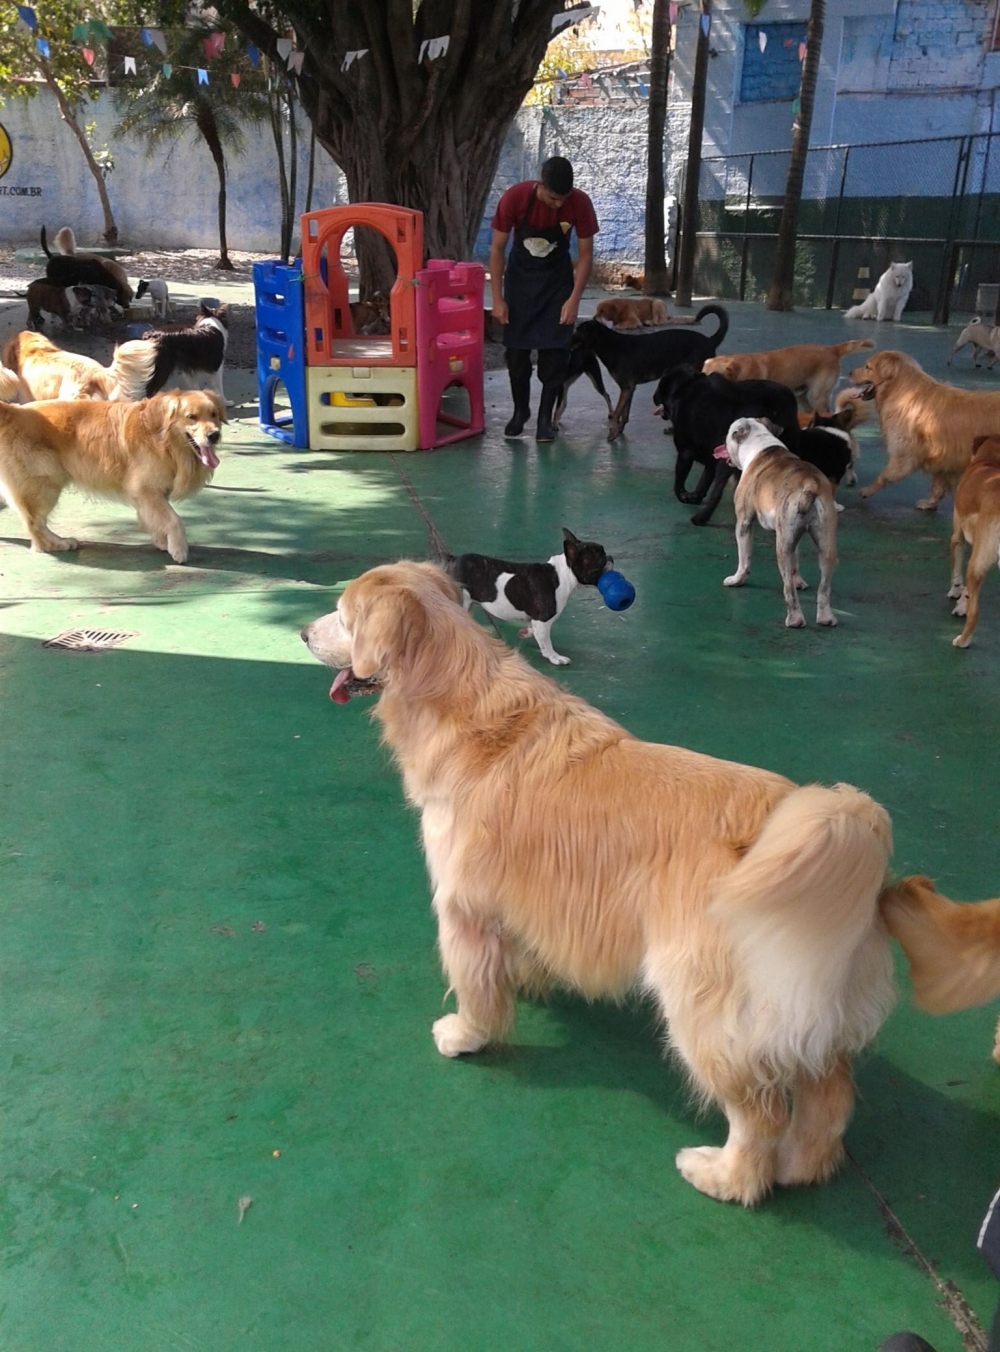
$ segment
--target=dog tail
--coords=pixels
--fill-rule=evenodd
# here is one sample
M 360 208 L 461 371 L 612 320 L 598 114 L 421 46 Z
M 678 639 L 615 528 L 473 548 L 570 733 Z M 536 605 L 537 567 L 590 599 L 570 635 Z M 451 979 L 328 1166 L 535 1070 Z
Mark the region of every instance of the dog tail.
M 65 226 L 60 229 L 54 238 L 53 242 L 57 250 L 64 255 L 76 255 L 76 244 L 74 232 L 71 227 Z
M 16 373 L 5 366 L 0 365 L 0 402 L 13 402 L 17 397 L 19 386 L 19 379 Z
M 709 315 L 713 315 L 719 320 L 719 326 L 716 332 L 709 339 L 713 347 L 713 355 L 721 344 L 726 335 L 729 325 L 729 317 L 727 312 L 723 307 L 713 304 L 709 304 L 702 307 L 694 317 L 692 322 L 696 324 L 700 322 Z
M 908 959 L 915 1003 L 927 1012 L 938 1014 L 982 1004 L 1000 995 L 1000 898 L 974 903 L 956 903 L 939 893 L 929 878 L 920 875 L 906 877 L 884 888 L 878 902 L 888 930 L 902 947 Z
M 872 296 L 868 296 L 865 301 L 851 307 L 845 312 L 844 316 L 845 320 L 865 318 L 869 311 L 868 301 L 872 299 Z
M 20 369 L 19 350 L 19 335 L 15 335 L 7 341 L 0 353 L 0 363 L 18 375 Z
M 874 348 L 875 344 L 872 339 L 865 338 L 849 340 L 834 345 L 834 349 L 839 359 L 841 359 L 849 353 Z M 845 317 L 850 317 L 850 313 Z
M 891 848 L 891 825 L 886 811 L 865 794 L 846 784 L 829 787 L 814 785 L 796 789 L 778 803 L 740 863 L 718 883 L 710 912 L 732 939 L 737 981 L 743 985 L 745 1026 L 740 1030 L 765 1076 L 777 1078 L 802 1068 L 820 1074 L 839 1053 L 860 1050 L 875 1034 L 895 1001 L 891 947 L 877 916 Z
M 128 341 L 117 346 L 109 369 L 113 384 L 109 399 L 130 402 L 140 400 L 146 396 L 146 388 L 153 375 L 157 357 L 157 343 L 149 338 Z
M 817 495 L 815 490 L 806 488 L 802 490 L 798 495 L 796 506 L 798 513 L 803 516 L 807 515 L 813 508 Z
M 40 235 L 40 241 L 41 247 L 47 258 L 52 258 L 52 254 L 47 244 L 46 229 L 45 224 L 42 225 Z

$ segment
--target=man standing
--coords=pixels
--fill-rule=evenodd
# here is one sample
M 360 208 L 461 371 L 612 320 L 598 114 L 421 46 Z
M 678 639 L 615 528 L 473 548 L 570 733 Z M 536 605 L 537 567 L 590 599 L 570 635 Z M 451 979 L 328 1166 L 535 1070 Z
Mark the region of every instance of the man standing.
M 570 345 L 580 300 L 593 266 L 593 238 L 599 227 L 590 197 L 573 186 L 573 168 L 567 159 L 553 156 L 542 164 L 539 180 L 520 183 L 503 193 L 493 218 L 490 269 L 494 319 L 505 325 L 504 341 L 515 412 L 503 430 L 506 437 L 520 437 L 530 415 L 531 352 L 538 351 L 538 375 L 542 385 L 536 433 L 537 442 L 554 441 L 553 411 L 568 370 Z M 570 234 L 576 228 L 579 253 L 575 269 L 570 254 Z M 513 231 L 513 244 L 505 265 L 506 246 Z

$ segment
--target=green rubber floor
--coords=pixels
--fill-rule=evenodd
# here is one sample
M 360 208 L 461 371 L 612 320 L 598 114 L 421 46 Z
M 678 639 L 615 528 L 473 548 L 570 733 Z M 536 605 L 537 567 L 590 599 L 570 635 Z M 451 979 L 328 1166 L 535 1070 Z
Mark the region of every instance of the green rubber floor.
M 543 559 L 559 548 L 561 526 L 603 543 L 638 589 L 635 607 L 619 616 L 579 591 L 555 629 L 556 648 L 573 658 L 559 678 L 640 735 L 770 767 L 802 780 L 848 780 L 872 792 L 894 816 L 897 869 L 927 871 L 956 898 L 999 892 L 997 748 L 1000 731 L 1000 587 L 990 579 L 973 649 L 957 652 L 947 599 L 949 510 L 930 517 L 912 510 L 927 481 L 909 480 L 864 504 L 844 489 L 833 630 L 786 631 L 771 537 L 761 539 L 749 587 L 722 588 L 735 557 L 731 496 L 700 531 L 672 495 L 673 450 L 641 389 L 627 436 L 608 449 L 601 405 L 581 381 L 555 445 L 505 444 L 499 430 L 508 412 L 503 376 L 489 376 L 487 436 L 437 453 L 397 456 L 291 451 L 234 420 L 214 485 L 180 509 L 193 545 L 188 566 L 175 567 L 139 532 L 126 508 L 66 494 L 53 523 L 85 542 L 76 556 L 32 556 L 13 512 L 0 512 L 0 1120 L 0 1347 L 5 1352 L 495 1352 L 652 1352 L 872 1352 L 889 1332 L 912 1327 L 943 1352 L 982 1346 L 998 1290 L 974 1248 L 978 1223 L 999 1181 L 1000 1072 L 990 1058 L 995 1010 L 930 1019 L 902 1000 L 858 1071 L 861 1099 L 848 1136 L 851 1164 L 826 1188 L 783 1191 L 751 1213 L 705 1199 L 683 1182 L 672 1164 L 678 1147 L 723 1140 L 719 1116 L 696 1117 L 648 1006 L 590 1006 L 570 996 L 521 1007 L 512 1046 L 456 1063 L 438 1057 L 428 1032 L 444 998 L 416 825 L 362 700 L 341 709 L 327 700 L 329 677 L 298 640 L 299 626 L 331 607 L 343 582 L 380 560 L 427 553 L 429 521 L 451 548 Z M 776 316 L 734 305 L 733 350 L 846 335 L 838 314 Z M 955 334 L 911 324 L 851 327 L 911 353 L 939 377 Z M 129 631 L 134 637 L 100 655 L 43 648 L 42 641 L 75 626 Z M 861 482 L 882 464 L 878 432 L 865 431 Z M 952 378 L 993 389 L 998 377 L 962 366 Z

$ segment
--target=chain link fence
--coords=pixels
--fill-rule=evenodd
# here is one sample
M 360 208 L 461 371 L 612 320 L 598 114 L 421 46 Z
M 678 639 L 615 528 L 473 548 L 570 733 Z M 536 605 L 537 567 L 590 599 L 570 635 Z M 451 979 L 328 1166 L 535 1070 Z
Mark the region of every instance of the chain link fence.
M 909 311 L 930 312 L 935 322 L 947 322 L 950 313 L 997 307 L 996 291 L 979 289 L 1000 283 L 1000 143 L 1000 135 L 982 134 L 951 138 L 811 147 L 806 161 L 796 254 L 794 298 L 798 304 L 844 309 L 873 285 L 890 261 L 912 261 L 915 281 Z M 777 233 L 790 157 L 788 150 L 704 158 L 701 171 L 695 284 L 698 291 L 726 298 L 763 300 L 774 266 Z

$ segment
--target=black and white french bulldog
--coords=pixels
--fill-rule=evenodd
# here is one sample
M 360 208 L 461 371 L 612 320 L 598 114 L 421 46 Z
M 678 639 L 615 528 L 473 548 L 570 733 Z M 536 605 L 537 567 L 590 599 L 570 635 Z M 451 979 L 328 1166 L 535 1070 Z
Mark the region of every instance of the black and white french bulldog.
M 549 632 L 578 584 L 596 586 L 600 577 L 614 563 L 599 543 L 579 541 L 569 529 L 563 528 L 564 550 L 544 563 L 517 563 L 472 553 L 448 558 L 446 569 L 462 588 L 464 608 L 469 609 L 474 601 L 495 618 L 525 624 L 521 637 L 533 635 L 544 657 L 555 665 L 569 664 L 570 659 L 554 652 Z

